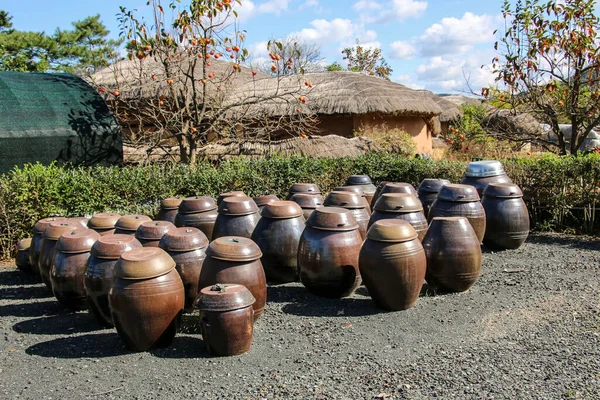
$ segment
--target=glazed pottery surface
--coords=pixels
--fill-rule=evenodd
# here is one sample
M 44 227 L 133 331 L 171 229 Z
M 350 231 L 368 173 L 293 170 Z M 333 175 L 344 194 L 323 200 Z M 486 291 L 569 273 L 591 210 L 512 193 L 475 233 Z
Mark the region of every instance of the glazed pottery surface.
M 175 225 L 175 219 L 178 212 L 179 205 L 180 205 L 183 199 L 178 197 L 169 197 L 171 198 L 166 198 L 161 201 L 161 207 L 157 215 L 156 220 L 161 221 L 168 221 Z
M 460 182 L 462 184 L 470 185 L 475 187 L 480 197 L 482 197 L 485 189 L 490 183 L 513 183 L 507 175 L 506 175 L 502 165 L 499 161 L 493 160 L 485 160 L 481 161 L 475 161 L 468 164 L 465 172 Z
M 414 195 L 417 198 L 418 194 L 414 187 L 411 184 L 402 182 L 390 182 L 385 184 L 378 195 L 380 196 L 386 193 L 406 193 Z
M 362 189 L 366 200 L 370 206 L 374 196 L 377 189 L 373 183 L 370 177 L 366 175 L 353 175 L 348 177 L 345 184 L 346 187 L 350 187 L 354 186 Z
M 177 213 L 175 225 L 178 227 L 191 227 L 196 228 L 200 230 L 205 234 L 207 238 L 211 238 L 213 234 L 214 227 L 218 214 L 216 207 L 214 209 L 202 212 L 192 213 L 187 214 Z
M 305 193 L 296 193 L 290 197 L 290 201 L 296 202 L 302 209 L 305 220 L 307 220 L 316 208 L 323 205 L 323 199 L 320 194 L 314 195 L 309 194 Z
M 303 193 L 315 195 L 320 195 L 321 191 L 317 185 L 312 183 L 295 183 L 289 188 L 287 199 L 290 200 L 293 195 L 297 193 Z
M 52 222 L 45 230 L 42 236 L 42 241 L 39 258 L 39 272 L 43 282 L 44 282 L 49 289 L 51 289 L 50 273 L 58 240 L 63 233 L 72 231 L 81 227 L 80 223 L 73 223 L 66 220 Z
M 517 249 L 524 243 L 529 234 L 530 224 L 529 214 L 520 189 L 516 184 L 500 183 L 488 185 L 484 192 L 482 203 L 486 216 L 486 230 L 483 242 L 487 247 L 502 249 Z
M 368 199 L 366 196 L 364 191 L 361 186 L 339 186 L 334 188 L 334 191 L 343 191 L 357 193 L 361 198 L 361 200 L 365 206 L 365 207 L 369 213 L 370 215 L 372 211 L 370 204 L 371 204 L 372 196 Z
M 250 238 L 260 218 L 258 212 L 258 208 L 252 199 L 248 197 L 236 197 L 224 198 L 219 206 L 217 219 L 216 219 L 212 234 L 212 240 L 226 236 L 237 236 Z
M 426 178 L 421 183 L 418 188 L 418 197 L 421 202 L 423 207 L 423 211 L 426 218 L 428 217 L 429 210 L 434 201 L 436 200 L 439 192 L 443 186 L 452 183 L 448 180 L 444 179 L 440 179 Z
M 259 212 L 263 209 L 266 204 L 276 201 L 277 201 L 281 200 L 275 195 L 262 195 L 264 196 L 259 196 L 253 197 L 253 199 L 256 204 L 259 208 Z
M 368 226 L 371 227 L 376 221 L 390 219 L 397 219 L 406 221 L 415 229 L 418 235 L 418 238 L 421 242 L 428 228 L 428 224 L 423 212 L 423 208 L 420 202 L 414 195 L 406 193 L 382 193 L 376 203 L 374 211 L 370 218 Z
M 120 217 L 117 221 L 115 225 L 115 234 L 124 234 L 135 235 L 138 228 L 141 224 L 148 221 L 153 221 L 150 217 L 140 214 L 128 214 Z
M 32 239 L 30 247 L 29 256 L 29 261 L 34 275 L 38 277 L 40 276 L 39 269 L 39 258 L 41 249 L 42 241 L 42 237 L 45 230 L 51 223 L 57 221 L 67 219 L 63 217 L 49 217 L 38 220 L 34 226 L 33 231 Z
M 228 197 L 247 197 L 247 195 L 242 191 L 232 191 L 228 192 L 220 193 L 217 199 L 217 205 L 220 205 L 223 199 L 227 198 Z
M 170 222 L 166 221 L 148 221 L 141 224 L 138 228 L 135 235 L 136 239 L 145 247 L 158 247 L 160 241 L 163 236 L 168 232 L 173 229 L 175 229 L 175 225 Z
M 369 212 L 366 208 L 362 199 L 357 193 L 342 191 L 331 191 L 324 201 L 324 206 L 329 207 L 339 207 L 347 209 L 351 212 L 359 226 L 359 232 L 364 241 L 366 237 L 370 216 Z
M 101 235 L 113 234 L 115 230 L 115 225 L 121 216 L 120 214 L 111 212 L 102 213 L 94 214 L 88 222 L 87 227 L 94 230 Z
M 489 184 L 494 183 L 512 183 L 511 179 L 505 174 L 489 177 L 471 177 L 463 176 L 460 181 L 461 184 L 470 185 L 475 187 L 480 197 L 484 195 L 482 194 Z
M 15 263 L 18 268 L 23 272 L 29 274 L 34 274 L 34 272 L 30 262 L 29 254 L 31 246 L 32 238 L 24 238 L 19 241 L 17 245 L 17 253 L 15 259 Z

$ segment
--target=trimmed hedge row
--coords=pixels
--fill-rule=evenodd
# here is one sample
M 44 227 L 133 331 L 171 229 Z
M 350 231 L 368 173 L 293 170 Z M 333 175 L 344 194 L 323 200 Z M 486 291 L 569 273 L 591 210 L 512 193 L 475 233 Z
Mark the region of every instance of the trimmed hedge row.
M 18 239 L 28 236 L 35 221 L 49 215 L 79 216 L 110 210 L 122 213 L 142 213 L 152 216 L 156 214 L 162 198 L 175 195 L 186 196 L 199 194 L 215 196 L 225 190 L 242 190 L 252 196 L 271 193 L 284 197 L 293 182 L 316 182 L 324 192 L 343 183 L 349 174 L 368 174 L 376 182 L 384 180 L 409 182 L 416 186 L 425 177 L 438 177 L 458 182 L 466 166 L 465 162 L 410 159 L 387 153 L 374 153 L 355 158 L 327 159 L 275 157 L 255 160 L 239 159 L 224 161 L 218 165 L 200 163 L 192 167 L 185 165 L 152 165 L 148 166 L 67 168 L 55 166 L 27 165 L 0 176 L 0 258 L 9 257 Z M 600 176 L 600 155 L 589 155 L 582 157 L 560 157 L 549 156 L 540 158 L 510 159 L 502 161 L 509 176 L 522 187 L 532 218 L 533 225 L 536 229 L 578 232 L 592 232 L 596 231 L 595 212 Z

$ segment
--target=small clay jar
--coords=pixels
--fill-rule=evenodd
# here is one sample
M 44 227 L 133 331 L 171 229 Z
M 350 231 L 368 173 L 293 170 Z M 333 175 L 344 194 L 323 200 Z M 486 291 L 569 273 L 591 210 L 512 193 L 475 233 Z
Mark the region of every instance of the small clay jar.
M 137 230 L 141 224 L 148 221 L 152 221 L 152 219 L 146 215 L 136 214 L 130 214 L 121 216 L 115 225 L 115 234 L 124 234 L 135 235 Z
M 141 243 L 143 247 L 159 247 L 159 243 L 162 238 L 165 234 L 171 230 L 177 228 L 171 222 L 165 221 L 148 221 L 141 224 L 138 228 L 135 235 L 136 239 Z
M 298 252 L 298 262 L 301 283 L 312 293 L 323 297 L 338 298 L 350 296 L 361 283 L 361 278 L 358 266 L 358 258 L 361 246 L 363 241 L 359 231 L 359 226 L 349 210 L 335 207 L 319 207 L 312 214 L 306 222 L 306 228 L 301 237 Z
M 109 294 L 109 300 L 112 317 L 116 330 L 126 347 L 134 351 L 144 351 L 154 348 L 170 346 L 181 324 L 185 298 L 184 286 L 180 277 L 175 268 L 175 262 L 164 250 L 154 247 L 132 249 L 122 254 L 114 268 L 114 282 Z
M 461 184 L 470 185 L 476 188 L 479 196 L 482 197 L 484 191 L 489 184 L 494 183 L 512 183 L 511 179 L 506 174 L 501 163 L 495 160 L 485 160 L 481 161 L 475 161 L 468 164 L 465 172 L 460 182 Z
M 106 327 L 112 327 L 113 325 L 109 304 L 108 295 L 114 279 L 114 268 L 119 258 L 124 252 L 137 248 L 142 247 L 141 243 L 132 235 L 116 234 L 108 234 L 100 237 L 91 248 L 91 256 L 88 260 L 84 274 L 84 284 L 88 305 L 90 312 L 100 324 Z
M 373 209 L 377 200 L 378 199 L 381 192 L 381 191 L 386 184 L 391 183 L 390 181 L 381 181 L 377 186 L 375 193 L 372 200 L 371 201 L 371 208 Z
M 399 219 L 407 221 L 417 231 L 418 238 L 421 242 L 428 228 L 428 223 L 423 213 L 423 208 L 419 200 L 414 195 L 406 193 L 384 193 L 378 199 L 373 213 L 369 222 L 369 227 L 373 225 L 376 221 L 387 219 Z
M 71 223 L 77 224 L 77 223 L 81 225 L 82 228 L 86 228 L 88 227 L 87 225 L 89 222 L 89 218 L 85 217 L 69 217 L 71 218 L 67 218 L 67 221 Z
M 226 236 L 237 236 L 250 238 L 260 218 L 258 211 L 258 207 L 252 199 L 248 197 L 231 196 L 223 199 L 218 208 L 218 216 L 215 222 L 212 236 L 212 240 Z
M 460 184 L 449 184 L 442 187 L 435 202 L 432 205 L 429 212 L 429 221 L 436 217 L 443 217 L 462 216 L 468 219 L 481 243 L 484 237 L 486 229 L 486 218 L 485 211 L 480 201 L 479 195 L 473 186 Z
M 33 234 L 29 254 L 29 259 L 33 274 L 37 277 L 41 279 L 39 271 L 39 258 L 41 249 L 42 241 L 42 237 L 45 230 L 51 223 L 56 221 L 65 220 L 65 217 L 48 217 L 50 218 L 39 219 L 35 224 L 33 228 Z
M 102 236 L 112 234 L 114 234 L 115 230 L 115 225 L 122 215 L 112 212 L 107 212 L 103 213 L 94 214 L 88 222 L 87 227 L 94 230 Z
M 184 312 L 193 312 L 193 305 L 199 291 L 198 284 L 201 270 L 206 256 L 205 252 L 209 242 L 203 232 L 196 228 L 192 227 L 182 227 L 173 229 L 166 233 L 161 240 L 159 246 L 169 254 L 175 262 L 175 267 L 181 278 L 184 286 L 185 294 L 185 303 Z
M 334 191 L 337 191 L 350 192 L 358 194 L 361 198 L 361 200 L 365 206 L 365 208 L 368 212 L 371 215 L 372 211 L 370 204 L 370 200 L 368 200 L 361 186 L 339 186 L 334 188 Z
M 517 185 L 509 183 L 490 183 L 484 191 L 484 195 L 481 202 L 485 211 L 486 219 L 486 229 L 483 243 L 488 247 L 500 249 L 517 249 L 523 244 L 528 236 L 530 227 L 530 222 L 529 215 L 526 204 L 523 200 L 523 193 Z
M 315 209 L 323 205 L 323 199 L 321 195 L 314 195 L 306 193 L 295 193 L 289 200 L 296 202 L 302 209 L 305 220 L 307 220 Z
M 252 306 L 255 300 L 250 291 L 242 285 L 236 284 L 217 284 L 202 289 L 195 303 L 195 307 L 200 310 L 200 321 L 203 340 L 208 352 L 216 356 L 230 356 L 242 354 L 249 351 L 252 342 L 254 315 Z
M 275 195 L 265 195 L 261 196 L 253 197 L 254 202 L 255 202 L 259 209 L 259 215 L 262 210 L 266 204 L 281 200 Z
M 53 222 L 46 228 L 42 237 L 42 241 L 39 259 L 39 270 L 42 280 L 50 290 L 52 288 L 50 278 L 50 271 L 52 266 L 57 243 L 62 234 L 76 229 L 82 227 L 77 223 L 71 223 L 64 220 Z
M 276 201 L 266 205 L 261 213 L 262 216 L 253 232 L 251 238 L 258 246 L 262 253 L 261 262 L 265 271 L 266 278 L 268 282 L 282 283 L 299 281 L 297 258 L 299 241 L 305 226 L 303 211 L 298 204 L 292 201 Z
M 359 263 L 361 276 L 376 306 L 383 309 L 393 311 L 404 310 L 412 307 L 416 304 L 425 276 L 427 265 L 425 254 L 417 233 L 409 223 L 403 220 L 395 219 L 388 219 L 375 222 L 368 231 L 367 239 L 363 244 L 359 257 Z
M 220 205 L 222 201 L 222 200 L 228 197 L 249 197 L 242 191 L 229 191 L 231 192 L 226 192 L 220 193 L 217 199 L 217 203 L 215 204 Z
M 53 293 L 59 302 L 66 307 L 73 310 L 84 310 L 88 308 L 86 294 L 84 286 L 84 275 L 87 263 L 90 256 L 91 248 L 100 236 L 96 231 L 86 228 L 79 228 L 69 232 L 63 233 L 58 241 L 52 267 L 50 273 L 50 279 Z
M 420 184 L 418 188 L 418 197 L 423 207 L 423 211 L 426 218 L 428 217 L 430 207 L 437 198 L 439 192 L 443 186 L 452 183 L 448 180 L 444 179 L 439 179 L 425 178 Z
M 34 272 L 30 262 L 29 255 L 32 239 L 30 238 L 25 238 L 20 240 L 17 244 L 17 251 L 15 259 L 15 263 L 19 270 L 27 274 L 33 274 Z
M 179 197 L 170 197 L 162 200 L 160 209 L 157 215 L 156 220 L 161 221 L 168 221 L 175 225 L 175 219 L 178 212 L 178 209 L 183 199 Z
M 344 208 L 350 211 L 359 226 L 359 232 L 363 240 L 366 238 L 370 215 L 359 195 L 355 193 L 340 191 L 331 191 L 324 201 L 324 206 L 329 207 L 337 207 Z
M 423 241 L 423 245 L 427 260 L 426 280 L 428 284 L 446 291 L 455 292 L 467 291 L 476 281 L 480 273 L 482 258 L 480 243 L 469 221 L 464 217 L 434 217 Z
M 345 185 L 347 187 L 359 187 L 362 189 L 367 201 L 370 205 L 373 200 L 373 198 L 377 189 L 373 183 L 370 177 L 366 175 L 352 175 L 347 178 Z
M 294 183 L 290 188 L 288 192 L 287 200 L 291 200 L 292 196 L 297 193 L 305 193 L 313 195 L 320 195 L 321 191 L 317 185 L 312 183 Z
M 263 314 L 266 301 L 266 280 L 264 270 L 260 259 L 262 255 L 259 247 L 249 238 L 229 236 L 216 239 L 210 243 L 206 252 L 206 256 L 200 275 L 199 284 L 202 288 L 220 283 L 235 283 L 245 286 L 252 294 L 256 301 L 253 305 L 255 321 Z
M 193 227 L 201 230 L 209 240 L 212 236 L 215 222 L 218 216 L 217 209 L 217 205 L 211 197 L 207 196 L 196 196 L 183 199 L 176 217 L 175 225 L 178 227 Z

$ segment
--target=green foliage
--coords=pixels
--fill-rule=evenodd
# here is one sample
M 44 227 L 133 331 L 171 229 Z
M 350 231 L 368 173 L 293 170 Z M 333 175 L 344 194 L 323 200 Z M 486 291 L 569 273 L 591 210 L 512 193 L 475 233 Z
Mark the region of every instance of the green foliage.
M 337 62 L 333 62 L 332 64 L 329 64 L 326 68 L 327 71 L 343 71 L 345 70 L 343 66 Z
M 332 63 L 326 67 L 326 71 L 348 71 L 368 74 L 368 75 L 380 77 L 387 80 L 390 80 L 389 76 L 393 71 L 392 69 L 383 57 L 381 49 L 377 48 L 371 49 L 364 48 L 356 39 L 356 46 L 342 49 L 343 59 L 347 61 L 347 67 L 345 68 L 337 62 Z

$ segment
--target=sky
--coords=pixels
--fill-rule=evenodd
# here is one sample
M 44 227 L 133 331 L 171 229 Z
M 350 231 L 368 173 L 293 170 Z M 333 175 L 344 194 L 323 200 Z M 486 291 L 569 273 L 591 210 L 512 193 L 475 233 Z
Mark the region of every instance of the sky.
M 363 45 L 381 48 L 384 57 L 393 69 L 391 80 L 412 87 L 436 92 L 456 94 L 470 91 L 479 92 L 481 87 L 493 83 L 493 76 L 488 66 L 494 55 L 495 30 L 503 31 L 504 21 L 501 14 L 502 0 L 241 0 L 240 28 L 247 31 L 246 46 L 256 60 L 266 56 L 266 42 L 271 39 L 284 38 L 292 34 L 303 41 L 319 45 L 326 63 L 337 62 L 343 64 L 341 49 L 355 45 L 356 38 Z M 102 21 L 111 32 L 111 37 L 118 38 L 119 30 L 117 15 L 121 6 L 147 13 L 146 0 L 31 0 L 18 2 L 1 0 L 0 8 L 12 15 L 14 29 L 52 33 L 56 28 L 69 29 L 72 22 L 99 13 Z

